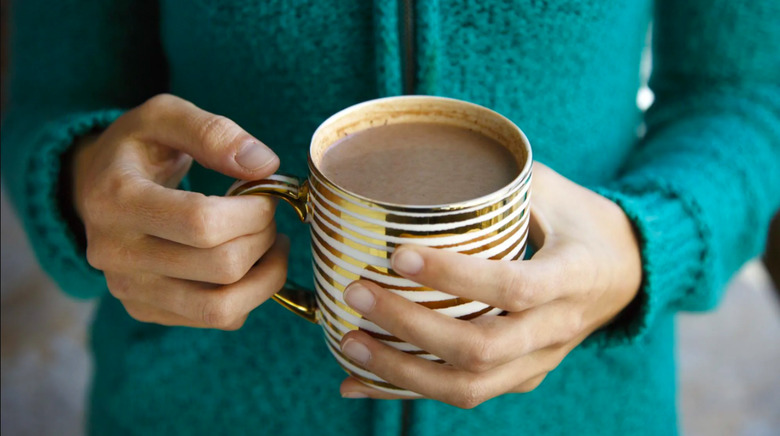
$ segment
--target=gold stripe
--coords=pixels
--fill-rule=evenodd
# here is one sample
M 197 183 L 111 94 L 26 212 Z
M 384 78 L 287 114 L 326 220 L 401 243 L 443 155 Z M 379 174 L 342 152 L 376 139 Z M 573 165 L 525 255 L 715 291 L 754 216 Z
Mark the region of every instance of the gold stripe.
M 518 238 L 510 247 L 500 253 L 489 258 L 495 260 L 501 260 L 519 245 L 525 243 L 527 239 L 528 231 L 527 227 L 522 237 Z
M 318 211 L 322 210 L 326 210 L 332 214 L 333 216 L 341 221 L 347 222 L 367 231 L 378 234 L 382 234 L 385 227 L 386 226 L 374 223 L 369 223 L 359 218 L 360 216 L 358 212 L 354 211 L 349 211 L 359 216 L 356 217 L 339 210 L 328 204 L 327 204 L 316 192 L 312 198 L 312 205 L 313 209 Z M 349 209 L 349 204 L 345 205 L 338 205 L 345 209 Z M 383 217 L 379 217 L 375 219 L 380 222 Z
M 323 202 L 318 201 L 318 203 L 312 205 L 316 214 L 317 210 L 321 208 L 327 210 L 332 214 L 345 222 L 352 224 L 372 233 L 381 234 L 385 234 L 390 236 L 414 238 L 418 237 L 445 236 L 455 236 L 465 234 L 487 228 L 505 219 L 524 205 L 526 201 L 522 200 L 517 202 L 511 207 L 502 213 L 489 219 L 470 224 L 442 230 L 420 230 L 400 229 L 388 227 L 377 224 L 367 222 L 351 215 L 348 215 Z M 429 223 L 429 217 L 413 217 L 408 223 L 418 224 Z M 481 216 L 486 214 L 476 210 L 468 219 Z M 350 205 L 339 205 L 348 211 L 355 214 L 361 213 L 350 209 Z M 448 224 L 453 223 L 457 223 L 464 220 L 456 220 L 450 219 L 443 222 Z M 379 220 L 383 220 L 380 216 Z
M 343 252 L 335 249 L 318 235 L 312 231 L 312 238 L 317 240 L 331 255 L 359 269 L 369 271 L 384 276 L 401 279 L 406 279 L 402 276 L 394 272 L 391 268 L 381 267 L 369 264 L 363 261 L 357 260 Z M 525 242 L 528 232 L 527 226 L 524 231 L 524 236 L 520 238 L 508 248 L 500 253 L 491 257 L 490 260 L 500 260 L 515 248 L 521 243 Z M 335 271 L 336 264 L 327 258 L 315 244 L 311 244 L 312 250 L 317 254 L 321 261 Z M 358 279 L 355 273 L 348 272 L 342 275 L 354 281 Z M 338 274 L 344 269 L 339 267 Z
M 433 310 L 438 309 L 442 309 L 454 307 L 466 304 L 473 302 L 473 300 L 458 297 L 452 299 L 444 300 L 421 302 L 415 302 L 418 304 L 425 307 Z
M 511 232 L 507 232 L 499 238 L 495 240 L 480 246 L 472 249 L 459 252 L 460 253 L 469 255 L 478 253 L 486 251 L 495 247 L 506 241 L 515 235 L 525 227 L 524 225 L 525 217 L 521 217 L 520 222 L 515 229 L 514 228 Z
M 315 281 L 321 288 L 323 294 L 332 302 L 338 307 L 348 313 L 359 318 L 363 316 L 358 313 L 351 308 L 347 305 L 338 301 L 332 296 L 330 294 L 325 288 L 319 278 L 315 274 Z
M 423 350 L 399 350 L 395 347 L 391 347 L 397 350 L 410 355 L 422 355 L 431 354 L 430 352 Z M 330 330 L 323 328 L 324 331 L 334 342 L 339 343 L 341 342 L 341 339 L 336 337 Z M 430 360 L 436 362 L 441 361 L 443 363 L 444 361 L 440 359 L 436 360 Z M 331 323 L 327 322 L 328 325 L 332 327 Z M 338 329 L 333 329 L 336 330 Z
M 371 238 L 358 233 L 353 230 L 346 227 L 339 223 L 334 222 L 331 218 L 324 214 L 318 213 L 312 214 L 313 218 L 317 220 L 320 227 L 333 231 L 320 223 L 320 219 L 325 221 L 335 227 L 353 237 L 374 245 L 383 246 L 394 247 L 398 244 L 392 242 Z
M 365 383 L 370 385 L 379 386 L 387 389 L 399 391 L 406 391 L 406 390 L 386 382 L 381 382 L 377 381 L 367 378 L 348 369 L 349 368 L 342 367 L 347 373 Z M 358 367 L 362 367 L 361 366 L 335 348 L 326 340 L 325 342 L 332 352 L 341 356 L 344 360 L 348 361 Z
M 326 335 L 327 335 L 337 343 L 341 343 L 341 339 L 333 335 L 329 330 L 325 329 L 323 329 Z
M 359 234 L 354 231 L 335 223 L 328 217 L 323 214 L 315 214 L 312 215 L 312 219 L 323 233 L 335 240 L 346 245 L 351 248 L 376 257 L 385 259 L 389 259 L 393 255 L 391 251 L 384 250 L 365 244 L 382 245 L 391 250 L 400 245 L 393 242 L 369 238 Z M 432 246 L 435 248 L 454 248 L 488 239 L 496 235 L 504 232 L 511 227 L 517 225 L 515 231 L 522 227 L 528 216 L 524 211 L 519 216 L 494 231 L 481 236 L 457 243 Z M 469 254 L 475 253 L 487 248 L 483 245 L 461 253 Z M 347 234 L 346 236 L 328 227 L 328 224 Z M 510 236 L 501 236 L 503 240 Z M 366 242 L 362 245 L 360 242 Z M 327 221 L 326 225 L 323 221 Z
M 260 186 L 270 185 L 291 186 L 295 187 L 299 186 L 294 182 L 290 182 L 279 179 L 260 179 L 262 180 L 246 181 L 239 186 L 235 190 L 240 189 L 244 191 Z M 290 177 L 294 179 L 296 177 Z
M 407 287 L 393 286 L 360 276 L 356 276 L 357 278 L 351 281 L 362 280 L 372 282 L 379 286 L 389 290 L 412 292 L 430 292 L 434 290 L 427 287 Z M 338 290 L 343 292 L 346 287 L 337 282 L 330 274 L 325 271 L 314 261 L 313 265 L 316 270 L 322 275 L 326 282 L 330 284 Z
M 456 319 L 467 321 L 478 317 L 485 314 L 491 310 L 495 308 L 491 306 L 489 306 L 484 309 L 477 312 L 456 317 Z
M 514 220 L 521 219 L 528 208 L 521 208 L 524 203 L 518 203 L 510 209 L 499 215 L 490 219 L 450 229 L 431 231 L 426 230 L 418 231 L 402 229 L 385 228 L 385 234 L 393 237 L 409 239 L 423 239 L 435 237 L 444 237 L 467 236 L 472 233 L 487 229 L 500 223 L 519 210 L 519 214 L 508 222 L 514 222 Z M 492 230 L 491 234 L 497 231 Z M 469 241 L 476 238 L 472 237 Z
M 325 311 L 340 323 L 352 330 L 358 330 L 364 332 L 373 338 L 390 342 L 406 342 L 397 337 L 372 331 L 363 327 L 358 327 L 348 321 L 345 320 L 337 314 L 321 300 L 321 297 L 318 292 L 316 296 L 320 308 Z M 488 312 L 493 309 L 492 305 L 485 308 L 485 309 L 456 317 L 456 319 L 465 320 L 471 320 Z M 339 308 L 344 308 L 344 304 L 335 301 L 325 291 L 325 294 L 329 300 L 337 304 Z M 341 329 L 337 328 L 324 317 L 323 320 L 325 322 L 335 330 L 340 331 Z M 348 309 L 350 313 L 355 313 L 352 309 Z M 419 353 L 422 354 L 431 354 L 429 353 Z M 438 302 L 429 302 L 433 304 Z M 471 300 L 466 301 L 471 302 Z
M 387 276 L 398 278 L 403 278 L 403 277 L 393 272 L 388 268 L 375 266 L 363 261 L 357 260 L 343 252 L 335 249 L 318 235 L 312 231 L 312 238 L 316 240 L 321 245 L 331 254 L 335 257 L 356 267 L 361 270 L 369 270 Z M 312 244 L 312 248 L 320 248 L 313 244 Z
M 323 302 L 317 293 L 316 298 L 318 302 L 318 307 L 326 312 L 332 316 L 333 318 L 346 327 L 351 330 L 359 330 L 359 327 L 345 320 L 340 316 L 335 313 Z
M 349 332 L 350 330 L 345 331 L 344 333 L 342 330 L 339 326 L 335 325 L 328 320 L 325 316 L 322 316 L 321 319 L 322 321 L 334 330 L 338 331 L 342 336 Z M 327 310 L 330 314 L 331 312 L 327 309 L 329 308 L 323 308 L 323 310 Z
M 430 354 L 432 354 L 424 350 L 400 350 L 398 351 L 403 351 L 404 353 L 412 355 L 417 355 Z
M 285 186 L 289 186 L 297 188 L 298 184 L 277 179 L 260 179 L 262 180 L 248 181 L 239 186 L 244 191 L 260 186 L 274 185 Z
M 518 227 L 522 227 L 527 215 L 523 211 L 519 216 L 509 222 L 505 225 L 493 231 L 479 237 L 467 240 L 466 241 L 452 244 L 434 246 L 434 248 L 444 249 L 445 248 L 455 248 L 484 240 L 494 236 L 499 233 L 504 232 L 517 223 Z M 477 250 L 483 246 L 472 249 L 473 250 Z M 460 253 L 467 253 L 471 251 L 469 250 Z
M 374 332 L 362 327 L 357 330 L 364 332 L 370 336 L 376 339 L 385 341 L 390 342 L 406 342 L 394 336 Z
M 240 193 L 240 195 L 251 195 L 254 191 L 273 192 L 280 194 L 286 197 L 295 196 L 291 192 L 297 193 L 300 188 L 298 184 L 277 180 L 263 179 L 261 180 L 248 182 L 240 186 L 229 193 L 229 195 L 236 195 L 236 193 Z
M 314 214 L 312 220 L 318 227 L 320 231 L 321 231 L 331 238 L 349 247 L 373 256 L 387 259 L 392 255 L 389 252 L 372 246 L 368 246 L 360 242 L 364 242 L 363 238 L 356 236 L 362 240 L 358 242 L 339 233 L 328 227 L 323 223 L 321 222 L 319 214 Z M 384 244 L 390 250 L 399 244 L 390 242 Z M 339 230 L 344 231 L 343 227 Z M 329 220 L 326 216 L 325 218 Z
M 320 260 L 337 273 L 352 281 L 361 279 L 362 277 L 336 264 L 325 256 L 322 253 L 317 245 L 311 244 L 311 248 L 313 252 Z
M 375 211 L 379 209 L 390 213 L 395 212 L 400 212 L 402 213 L 411 211 L 422 214 L 429 213 L 445 213 L 460 209 L 467 209 L 479 206 L 479 204 L 464 202 L 459 204 L 433 207 L 418 206 L 412 207 L 397 205 L 383 204 L 365 200 L 357 197 L 337 187 L 322 175 L 312 159 L 310 152 L 307 160 L 311 175 L 309 179 L 310 183 L 323 189 L 316 188 L 319 191 L 328 191 L 327 194 L 334 196 L 337 191 L 347 199 L 336 196 L 339 202 L 347 201 L 369 211 Z M 529 167 L 528 173 L 521 179 L 517 179 L 505 189 L 502 189 L 484 200 L 482 204 L 488 204 L 492 201 L 500 200 L 508 194 L 513 194 L 524 186 L 530 184 L 532 177 L 533 169 Z
M 361 270 L 369 271 L 379 275 L 400 279 L 406 278 L 397 273 L 390 268 L 382 267 L 374 265 L 368 263 L 354 258 L 341 251 L 334 248 L 313 231 L 311 236 L 333 256 Z M 314 242 L 311 246 L 313 251 L 317 254 L 321 261 L 327 265 L 336 272 L 336 264 L 326 257 L 318 246 Z M 355 273 L 349 272 L 341 275 L 353 280 L 357 280 Z M 518 243 L 514 243 L 512 247 L 516 247 Z M 496 259 L 495 255 L 489 259 Z M 344 269 L 340 268 L 339 273 Z M 521 238 L 518 242 L 522 241 Z
M 358 275 L 336 264 L 325 256 L 320 249 L 316 245 L 312 244 L 311 246 L 314 256 L 336 273 L 352 281 L 361 280 L 366 280 L 388 289 L 402 291 L 425 292 L 432 291 L 431 288 L 421 286 L 417 287 L 407 287 L 387 284 L 387 283 L 377 281 L 362 275 Z M 372 269 L 370 265 L 364 269 L 384 276 L 393 277 L 376 270 Z M 314 265 L 321 270 L 315 261 Z
M 362 280 L 371 282 L 385 289 L 393 291 L 416 292 L 428 292 L 437 291 L 431 288 L 422 286 L 418 287 L 410 287 L 396 286 L 381 282 L 362 276 L 358 276 L 336 265 L 324 256 L 316 245 L 311 245 L 315 256 L 337 274 L 344 276 L 351 281 Z M 432 309 L 447 308 L 473 301 L 460 298 L 438 300 L 419 302 L 415 302 Z M 316 262 L 313 262 L 313 266 L 322 277 L 325 282 L 342 292 L 347 288 L 339 283 L 327 272 L 322 269 Z M 373 271 L 379 274 L 383 273 L 379 271 Z M 371 265 L 366 269 L 370 270 Z M 455 302 L 459 300 L 463 302 Z M 337 301 L 333 301 L 339 304 Z
M 460 213 L 452 213 L 444 215 L 438 215 L 428 214 L 428 216 L 401 215 L 383 212 L 365 208 L 350 202 L 346 201 L 329 191 L 318 189 L 317 183 L 313 183 L 314 195 L 348 211 L 363 217 L 396 224 L 422 224 L 423 219 L 425 224 L 447 224 L 467 220 L 491 213 L 502 208 L 511 203 L 520 195 L 523 197 L 517 200 L 520 205 L 527 199 L 528 190 L 519 189 L 493 203 L 487 204 L 477 209 Z M 341 213 L 334 212 L 332 205 L 321 202 L 322 205 L 338 215 Z
M 314 266 L 322 280 L 315 274 L 315 279 L 322 288 L 322 291 L 326 297 L 340 308 L 355 316 L 362 316 L 348 306 L 335 299 L 325 288 L 323 281 L 337 289 L 337 291 L 343 292 L 346 287 L 336 282 L 333 278 L 329 276 L 315 263 Z M 413 301 L 414 303 L 430 309 L 443 309 L 470 303 L 474 300 L 457 297 L 451 299 L 428 301 Z M 377 283 L 377 285 L 387 289 L 384 285 Z M 428 287 L 427 291 L 432 291 Z
M 345 320 L 341 317 L 333 312 L 329 307 L 324 304 L 320 298 L 318 293 L 317 298 L 319 307 L 324 310 L 334 318 L 340 323 L 347 327 L 351 330 L 358 330 L 364 332 L 374 338 L 390 342 L 404 342 L 404 341 L 394 336 L 371 331 L 363 327 L 359 327 Z

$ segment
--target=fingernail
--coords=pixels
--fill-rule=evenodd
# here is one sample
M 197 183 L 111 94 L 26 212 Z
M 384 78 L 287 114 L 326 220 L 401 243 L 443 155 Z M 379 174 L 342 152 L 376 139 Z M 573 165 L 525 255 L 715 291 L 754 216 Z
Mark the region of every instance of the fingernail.
M 368 289 L 359 283 L 354 283 L 347 287 L 344 293 L 344 299 L 347 304 L 361 314 L 367 314 L 373 309 L 375 302 L 374 294 Z
M 395 271 L 406 274 L 417 274 L 423 269 L 423 258 L 415 251 L 407 248 L 396 251 L 392 257 L 392 267 Z
M 366 394 L 359 392 L 345 392 L 343 393 L 342 394 L 342 398 L 353 399 L 369 398 Z
M 255 170 L 263 167 L 269 164 L 278 157 L 269 149 L 263 145 L 257 142 L 250 142 L 239 151 L 235 157 L 237 163 L 246 169 L 251 170 Z
M 351 359 L 355 362 L 359 364 L 364 366 L 371 358 L 371 354 L 369 350 L 366 346 L 359 342 L 353 339 L 347 339 L 342 346 L 342 352 Z

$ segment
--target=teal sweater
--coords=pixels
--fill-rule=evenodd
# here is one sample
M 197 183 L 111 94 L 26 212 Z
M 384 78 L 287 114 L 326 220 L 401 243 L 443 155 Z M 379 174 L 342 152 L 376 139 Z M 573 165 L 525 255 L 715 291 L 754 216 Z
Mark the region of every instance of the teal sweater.
M 15 1 L 9 106 L 2 128 L 2 174 L 42 265 L 67 294 L 100 300 L 92 331 L 95 367 L 89 421 L 92 434 L 435 435 L 675 435 L 674 312 L 709 309 L 717 303 L 728 279 L 745 261 L 760 252 L 770 216 L 780 203 L 780 4 L 775 0 L 607 0 L 367 1 L 148 0 L 62 1 Z M 60 163 L 75 137 L 105 127 L 125 110 L 164 90 L 233 119 L 280 154 L 283 171 L 304 174 L 308 140 L 317 125 L 338 110 L 363 100 L 405 93 L 442 95 L 471 101 L 493 108 L 510 118 L 529 135 L 537 160 L 616 201 L 634 222 L 640 236 L 645 279 L 638 297 L 616 324 L 593 335 L 566 358 L 534 392 L 499 397 L 468 411 L 431 401 L 341 400 L 337 388 L 345 375 L 325 349 L 320 329 L 269 303 L 255 310 L 239 332 L 160 327 L 135 322 L 107 292 L 104 277 L 85 262 L 84 250 L 67 225 L 61 204 Z M 310 281 L 308 234 L 289 209 L 279 208 L 279 229 L 293 236 L 290 276 L 299 281 Z M 641 49 L 651 20 L 654 34 L 651 86 L 656 101 L 645 114 L 636 108 Z M 222 194 L 231 180 L 196 166 L 188 176 L 192 190 Z

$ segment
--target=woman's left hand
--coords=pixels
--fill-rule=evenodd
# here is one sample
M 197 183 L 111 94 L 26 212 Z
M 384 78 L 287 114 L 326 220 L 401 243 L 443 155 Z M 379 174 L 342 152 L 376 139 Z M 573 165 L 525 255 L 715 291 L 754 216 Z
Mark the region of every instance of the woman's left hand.
M 607 199 L 570 181 L 543 165 L 535 162 L 531 206 L 530 239 L 539 249 L 529 261 L 496 261 L 420 246 L 399 246 L 391 260 L 394 271 L 416 282 L 461 297 L 484 302 L 507 311 L 506 316 L 482 317 L 469 321 L 455 319 L 409 301 L 367 281 L 355 282 L 346 289 L 344 298 L 351 307 L 394 335 L 441 358 L 451 365 L 440 364 L 391 348 L 361 331 L 351 331 L 341 342 L 342 351 L 358 364 L 394 385 L 461 408 L 472 408 L 487 400 L 506 393 L 528 392 L 536 388 L 564 357 L 590 334 L 611 321 L 634 299 L 640 286 L 642 275 L 639 247 L 631 223 L 619 206 Z M 342 396 L 350 398 L 370 397 L 380 399 L 406 398 L 375 390 L 350 377 L 341 384 Z

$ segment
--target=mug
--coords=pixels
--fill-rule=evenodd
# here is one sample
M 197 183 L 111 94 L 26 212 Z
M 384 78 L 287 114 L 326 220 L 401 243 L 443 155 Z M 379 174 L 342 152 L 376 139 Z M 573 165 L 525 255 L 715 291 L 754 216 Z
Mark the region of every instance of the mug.
M 521 130 L 508 119 L 493 111 L 478 105 L 454 99 L 428 96 L 402 96 L 378 99 L 354 105 L 335 114 L 319 126 L 313 135 L 308 156 L 309 179 L 277 174 L 260 181 L 238 181 L 228 190 L 228 195 L 270 195 L 279 197 L 291 204 L 302 221 L 310 225 L 315 291 L 286 287 L 274 296 L 275 300 L 298 315 L 322 326 L 327 347 L 347 373 L 373 388 L 399 395 L 412 396 L 416 394 L 393 385 L 362 368 L 340 352 L 340 341 L 347 332 L 360 329 L 380 341 L 401 351 L 444 364 L 440 358 L 399 339 L 354 311 L 344 302 L 343 292 L 350 283 L 359 279 L 372 281 L 390 291 L 438 312 L 463 320 L 499 315 L 502 311 L 483 303 L 456 297 L 440 290 L 428 288 L 401 276 L 391 269 L 390 258 L 395 248 L 402 244 L 418 244 L 503 261 L 523 259 L 528 231 L 532 156 L 529 142 Z M 319 168 L 323 156 L 329 147 L 347 135 L 384 124 L 421 122 L 453 125 L 472 129 L 503 144 L 517 160 L 519 173 L 508 185 L 490 194 L 458 203 L 427 206 L 384 203 L 342 189 L 323 175 Z

